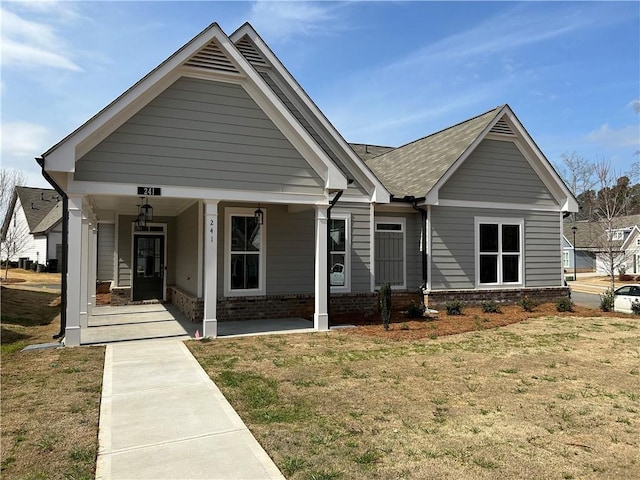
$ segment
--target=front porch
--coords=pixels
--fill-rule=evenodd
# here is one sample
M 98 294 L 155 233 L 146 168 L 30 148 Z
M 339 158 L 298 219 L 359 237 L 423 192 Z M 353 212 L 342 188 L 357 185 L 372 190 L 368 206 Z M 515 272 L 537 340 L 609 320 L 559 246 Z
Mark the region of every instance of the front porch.
M 202 337 L 202 324 L 190 322 L 174 305 L 155 303 L 149 304 L 118 306 L 106 306 L 94 307 L 92 314 L 88 319 L 88 327 L 81 330 L 81 344 L 86 345 L 168 338 L 185 340 L 196 338 L 196 332 Z M 281 318 L 225 322 L 220 322 L 218 326 L 218 337 L 226 337 L 269 334 L 278 333 L 301 333 L 313 331 L 313 322 L 300 318 Z

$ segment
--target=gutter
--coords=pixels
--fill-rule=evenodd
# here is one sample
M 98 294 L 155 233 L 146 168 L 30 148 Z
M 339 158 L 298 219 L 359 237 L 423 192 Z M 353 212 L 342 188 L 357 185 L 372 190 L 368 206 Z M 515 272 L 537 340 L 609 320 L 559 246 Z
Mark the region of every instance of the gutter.
M 41 168 L 41 172 L 43 176 L 62 198 L 62 243 L 61 276 L 61 292 L 60 315 L 60 331 L 52 337 L 55 339 L 59 339 L 64 337 L 66 328 L 67 312 L 67 297 L 68 247 L 68 196 L 48 173 L 45 169 L 45 157 L 37 157 L 35 160 Z

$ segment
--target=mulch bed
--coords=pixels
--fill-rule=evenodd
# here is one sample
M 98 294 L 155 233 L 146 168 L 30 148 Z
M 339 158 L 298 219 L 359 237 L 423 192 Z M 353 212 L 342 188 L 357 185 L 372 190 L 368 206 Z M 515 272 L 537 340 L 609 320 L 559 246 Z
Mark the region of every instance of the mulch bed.
M 610 312 L 605 313 L 598 310 L 578 306 L 574 306 L 574 312 L 558 312 L 554 303 L 538 305 L 533 312 L 525 312 L 520 305 L 500 305 L 501 313 L 483 313 L 481 307 L 466 307 L 461 315 L 447 315 L 446 311 L 441 310 L 437 316 L 420 318 L 407 318 L 402 311 L 393 311 L 389 332 L 384 330 L 379 314 L 367 316 L 359 315 L 332 315 L 332 324 L 354 324 L 357 328 L 344 330 L 350 333 L 367 336 L 398 340 L 418 340 L 481 330 L 514 324 L 530 318 L 557 316 L 564 317 L 599 317 L 604 316 L 629 318 L 629 315 Z

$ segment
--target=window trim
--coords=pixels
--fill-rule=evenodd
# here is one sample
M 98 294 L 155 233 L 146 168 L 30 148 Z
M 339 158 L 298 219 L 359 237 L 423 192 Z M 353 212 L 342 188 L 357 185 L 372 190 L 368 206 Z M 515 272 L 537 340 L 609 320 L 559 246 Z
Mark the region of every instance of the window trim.
M 266 295 L 266 242 L 267 208 L 261 207 L 263 214 L 263 223 L 260 227 L 260 239 L 259 264 L 258 289 L 231 289 L 231 220 L 233 216 L 246 217 L 254 217 L 254 213 L 255 209 L 250 208 L 232 207 L 226 207 L 225 212 L 224 245 L 224 297 L 256 296 Z
M 329 280 L 330 291 L 333 293 L 351 293 L 351 271 L 352 267 L 351 262 L 351 215 L 347 213 L 333 213 L 332 211 L 330 220 L 345 220 L 345 248 L 344 273 L 345 275 L 344 286 L 331 286 Z M 332 268 L 330 264 L 331 258 L 332 250 L 328 250 L 328 256 L 327 260 L 328 264 L 328 268 Z M 331 226 L 329 222 L 327 227 L 329 236 Z M 341 254 L 342 252 L 335 251 L 335 253 Z M 326 242 L 329 242 L 328 237 Z
M 616 241 L 623 240 L 624 238 L 624 230 L 619 229 L 617 230 L 613 230 L 611 233 L 611 241 Z
M 402 285 L 397 285 L 391 286 L 391 290 L 405 290 L 407 283 L 407 245 L 406 222 L 406 217 L 376 217 L 374 221 L 374 237 L 377 232 L 384 233 L 401 233 L 403 237 L 403 281 Z M 401 230 L 378 230 L 378 224 L 401 224 Z M 381 286 L 381 285 L 374 281 L 375 285 L 375 290 L 379 290 Z M 375 247 L 375 239 L 374 241 L 374 249 Z
M 475 269 L 475 289 L 508 288 L 520 288 L 525 286 L 524 273 L 524 263 L 525 259 L 524 240 L 525 231 L 523 218 L 495 217 L 474 217 L 474 247 Z M 497 224 L 499 233 L 498 238 L 498 275 L 497 282 L 489 283 L 480 283 L 480 257 L 481 253 L 479 249 L 480 233 L 480 224 Z M 502 281 L 503 272 L 502 265 L 502 259 L 503 255 L 513 255 L 514 252 L 502 252 L 502 226 L 505 225 L 519 225 L 519 249 L 518 282 L 506 282 Z

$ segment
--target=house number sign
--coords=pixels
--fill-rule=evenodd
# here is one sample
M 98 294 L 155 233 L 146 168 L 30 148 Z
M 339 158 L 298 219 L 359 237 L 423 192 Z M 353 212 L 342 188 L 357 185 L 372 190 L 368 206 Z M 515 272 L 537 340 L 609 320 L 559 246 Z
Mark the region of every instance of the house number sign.
M 209 222 L 210 222 L 209 228 L 210 238 L 210 243 L 214 243 L 215 237 L 214 239 L 215 229 L 215 222 L 212 218 Z
M 137 194 L 143 196 L 161 196 L 161 188 L 159 187 L 137 186 Z

